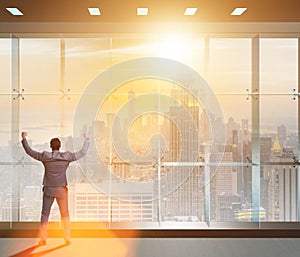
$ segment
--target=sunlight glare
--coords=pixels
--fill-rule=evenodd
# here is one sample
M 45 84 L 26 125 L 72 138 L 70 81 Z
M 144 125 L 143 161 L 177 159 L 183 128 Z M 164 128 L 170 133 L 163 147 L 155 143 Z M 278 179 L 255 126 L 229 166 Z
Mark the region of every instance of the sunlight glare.
M 189 47 L 187 46 L 189 46 L 186 35 L 168 35 L 164 37 L 163 37 L 159 45 L 159 56 L 176 60 L 181 60 L 186 56 L 188 55 Z

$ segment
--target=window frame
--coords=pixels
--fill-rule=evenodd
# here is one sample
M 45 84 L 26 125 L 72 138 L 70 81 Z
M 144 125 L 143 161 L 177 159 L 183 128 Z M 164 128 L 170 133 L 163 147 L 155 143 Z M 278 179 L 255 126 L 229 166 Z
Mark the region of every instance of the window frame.
M 297 218 L 298 222 L 260 222 L 259 215 L 255 216 L 249 224 L 234 222 L 234 224 L 225 222 L 211 222 L 208 215 L 206 221 L 195 227 L 181 228 L 182 226 L 175 227 L 161 226 L 160 222 L 152 222 L 155 224 L 145 224 L 146 230 L 138 225 L 133 225 L 132 228 L 127 228 L 128 231 L 134 230 L 135 226 L 147 237 L 155 237 L 157 230 L 158 234 L 157 237 L 174 237 L 170 235 L 177 237 L 210 237 L 210 235 L 214 237 L 222 236 L 231 237 L 236 229 L 241 236 L 268 237 L 294 237 L 300 231 L 300 175 L 297 175 Z M 218 33 L 206 34 L 202 32 L 197 35 L 204 36 L 205 42 L 205 67 L 207 67 L 209 61 L 208 52 L 210 38 L 226 37 L 239 38 L 251 38 L 252 42 L 252 86 L 250 94 L 251 98 L 252 113 L 251 117 L 252 131 L 252 161 L 246 164 L 252 167 L 252 191 L 256 193 L 253 196 L 254 209 L 259 208 L 260 204 L 260 165 L 266 165 L 270 163 L 261 163 L 260 158 L 260 110 L 259 51 L 259 38 L 298 38 L 298 87 L 296 92 L 300 92 L 300 38 L 298 33 L 273 33 L 269 32 L 259 33 L 243 33 L 239 32 L 229 33 Z M 79 33 L 66 33 L 62 34 L 44 33 L 0 33 L 1 38 L 11 38 L 11 65 L 12 69 L 11 96 L 19 96 L 11 104 L 12 127 L 11 141 L 15 146 L 19 141 L 19 136 L 20 126 L 19 122 L 21 96 L 26 96 L 26 93 L 22 94 L 22 89 L 19 82 L 20 70 L 19 64 L 20 60 L 20 52 L 19 38 L 38 38 L 43 37 L 56 38 L 60 38 L 61 42 L 61 47 L 60 51 L 64 53 L 64 48 L 63 38 L 76 37 L 79 35 L 90 37 L 112 37 L 112 34 L 100 33 L 91 33 L 87 35 Z M 19 234 L 22 229 L 31 229 L 35 230 L 38 223 L 32 222 L 0 222 L 0 233 L 7 230 L 18 231 Z M 298 148 L 300 151 L 300 145 L 299 141 L 300 137 L 300 103 L 298 99 Z M 18 173 L 20 172 L 18 165 L 12 161 L 15 171 L 12 179 L 19 181 Z M 299 160 L 292 163 L 275 163 L 279 165 L 289 165 L 300 166 Z M 108 227 L 118 230 L 116 222 L 113 224 L 109 222 Z M 61 228 L 60 224 L 55 222 L 51 222 L 54 229 Z M 79 223 L 75 227 L 78 225 L 79 230 L 85 229 L 85 225 Z M 20 149 L 14 147 L 11 152 L 15 151 L 19 153 Z M 142 38 L 146 34 L 134 33 Z M 61 63 L 64 63 L 64 55 L 61 55 Z M 63 83 L 61 83 L 61 90 L 65 90 Z M 249 96 L 249 93 L 245 92 L 245 97 Z M 299 98 L 299 93 L 294 95 Z M 18 190 L 12 190 L 18 194 Z M 291 31 L 296 29 L 292 26 Z M 16 199 L 21 198 L 16 195 Z M 206 202 L 207 206 L 211 203 Z M 281 26 L 279 30 L 283 30 Z M 124 225 L 120 224 L 121 228 Z

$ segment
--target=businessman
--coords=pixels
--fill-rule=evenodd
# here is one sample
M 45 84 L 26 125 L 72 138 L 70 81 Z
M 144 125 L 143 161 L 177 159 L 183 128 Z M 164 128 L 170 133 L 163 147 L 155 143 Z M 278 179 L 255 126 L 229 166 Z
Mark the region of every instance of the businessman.
M 64 237 L 66 246 L 70 244 L 70 223 L 68 203 L 68 193 L 66 171 L 70 163 L 79 159 L 86 155 L 89 145 L 89 140 L 85 133 L 83 136 L 85 140 L 82 149 L 79 151 L 74 153 L 68 152 L 60 152 L 61 143 L 58 138 L 51 139 L 50 146 L 53 152 L 38 152 L 33 150 L 29 145 L 26 138 L 28 134 L 26 131 L 21 133 L 23 147 L 26 153 L 33 158 L 43 163 L 45 170 L 44 169 L 43 188 L 43 200 L 40 225 L 40 238 L 39 245 L 46 245 L 48 220 L 50 212 L 54 199 L 56 199 L 60 212 L 64 227 Z

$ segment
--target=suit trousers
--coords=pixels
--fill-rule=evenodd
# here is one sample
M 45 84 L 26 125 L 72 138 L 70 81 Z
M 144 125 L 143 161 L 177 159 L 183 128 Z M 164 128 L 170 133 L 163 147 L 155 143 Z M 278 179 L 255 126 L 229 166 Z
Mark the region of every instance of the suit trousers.
M 68 189 L 66 186 L 56 187 L 49 187 L 45 186 L 43 189 L 43 202 L 41 216 L 40 232 L 40 236 L 41 240 L 46 240 L 47 238 L 47 226 L 51 208 L 55 198 L 59 207 L 61 217 L 63 222 L 64 230 L 64 237 L 65 241 L 70 240 L 70 222 L 68 204 Z

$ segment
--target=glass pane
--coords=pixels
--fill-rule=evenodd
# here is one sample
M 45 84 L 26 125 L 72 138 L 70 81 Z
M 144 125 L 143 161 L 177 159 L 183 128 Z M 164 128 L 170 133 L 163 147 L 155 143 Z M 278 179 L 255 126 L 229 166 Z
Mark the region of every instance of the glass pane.
M 156 36 L 158 35 L 147 36 L 127 35 L 127 36 L 115 34 L 112 39 L 112 48 L 111 50 L 112 64 L 118 63 L 132 58 L 145 57 L 158 57 L 171 59 L 185 64 L 191 67 L 197 71 L 202 75 L 204 74 L 204 41 L 202 37 L 188 37 L 184 38 L 179 35 L 172 35 Z
M 175 227 L 180 226 L 180 224 L 197 222 L 205 221 L 205 198 L 204 175 L 204 167 L 195 167 L 190 175 L 187 180 L 182 182 L 182 184 L 167 195 L 162 198 L 161 203 L 161 220 L 166 224 L 172 222 L 174 226 L 174 222 L 178 222 Z
M 70 93 L 79 93 L 84 91 L 87 86 L 95 77 L 106 69 L 111 65 L 110 54 L 110 43 L 109 38 L 80 38 L 64 39 L 65 43 L 65 90 L 66 94 L 70 89 Z
M 11 220 L 17 221 L 17 219 L 16 214 L 14 218 L 13 217 L 13 211 L 12 205 L 17 212 L 18 210 L 16 202 L 17 201 L 12 201 L 11 177 L 12 171 L 13 173 L 12 165 L 5 164 L 0 162 L 0 211 L 1 209 L 0 216 L 0 221 L 13 221 Z M 6 153 L 7 155 L 8 150 L 7 146 L 4 150 L 1 146 L 1 155 Z
M 30 139 L 34 145 L 39 144 L 41 148 L 46 147 L 49 149 L 49 140 L 53 137 L 58 137 L 61 133 L 61 129 L 60 100 L 58 96 L 46 96 L 41 95 L 37 96 L 28 96 L 21 102 L 20 121 L 20 126 L 23 131 L 28 131 L 28 139 Z
M 209 71 L 210 73 L 209 82 L 213 90 L 217 93 L 227 92 L 234 93 L 246 93 L 247 89 L 251 89 L 251 38 L 211 38 L 209 46 Z
M 211 216 L 210 217 L 211 221 L 224 222 L 237 222 L 244 221 L 251 222 L 251 213 L 248 212 L 251 208 L 251 187 L 251 167 L 236 164 L 232 164 L 234 154 L 226 149 L 224 154 L 222 163 L 219 165 L 215 174 L 210 181 Z
M 0 111 L 1 109 L 0 122 L 1 126 L 0 127 L 0 210 L 2 210 L 0 213 L 0 221 L 11 221 L 12 219 L 11 205 L 12 201 L 11 186 L 11 168 L 10 164 L 14 161 L 11 155 L 11 149 L 10 145 L 11 137 L 11 96 L 9 95 L 10 91 L 11 63 L 11 40 L 2 38 L 0 40 L 0 76 L 1 80 L 0 87 Z
M 23 162 L 26 163 L 18 169 L 19 175 L 19 185 L 20 208 L 19 213 L 20 211 L 20 218 L 19 216 L 20 221 L 40 221 L 41 210 L 42 204 L 42 181 L 44 168 L 42 164 L 36 161 L 25 155 L 24 152 L 24 158 Z M 39 149 L 35 145 L 31 145 L 34 150 Z
M 75 221 L 92 222 L 107 222 L 111 221 L 110 217 L 111 209 L 111 202 L 109 197 L 102 192 L 95 189 L 91 184 L 84 180 L 83 175 L 79 184 L 78 181 L 73 181 L 77 183 L 71 183 L 69 192 L 71 201 L 70 202 L 70 211 L 71 219 Z M 74 173 L 74 170 L 70 170 L 70 172 Z M 75 169 L 72 166 L 71 169 Z
M 55 93 L 59 93 L 60 85 L 60 39 L 20 39 L 20 84 L 26 93 Z
M 247 100 L 247 96 L 227 95 L 217 95 L 217 98 L 222 109 L 226 126 L 226 145 L 235 145 L 239 148 L 238 152 L 242 154 L 242 148 L 245 147 L 245 144 L 250 144 L 251 138 L 251 101 Z M 239 159 L 245 161 L 245 159 Z M 238 161 L 239 158 L 235 160 Z M 251 149 L 248 150 L 251 152 Z
M 216 146 L 211 154 L 215 156 L 222 154 L 222 161 L 213 174 L 211 174 L 210 187 L 210 199 L 211 208 L 210 217 L 211 221 L 223 222 L 244 221 L 251 221 L 250 215 L 242 218 L 247 209 L 251 208 L 252 189 L 251 174 L 251 167 L 247 166 L 251 158 L 251 101 L 247 100 L 247 96 L 231 95 L 225 95 L 219 94 L 217 97 L 223 111 L 226 129 L 226 143 L 224 151 L 220 152 Z
M 1 97 L 0 95 L 0 111 L 1 109 L 0 122 L 1 126 L 0 127 L 0 146 L 3 150 L 3 154 L 0 154 L 0 162 L 3 161 L 9 161 L 10 159 L 10 155 L 9 157 L 10 152 L 9 148 L 11 137 L 11 97 L 2 95 Z
M 298 168 L 293 166 L 275 165 L 270 165 L 261 167 L 261 207 L 265 210 L 266 216 L 266 220 L 270 222 L 293 222 L 297 221 L 297 184 Z M 271 158 L 280 161 L 285 161 L 283 155 L 279 155 L 273 153 Z
M 127 60 L 134 58 L 141 57 L 150 56 L 154 56 L 157 49 L 157 36 L 153 36 L 152 38 L 148 36 L 142 37 L 144 36 L 138 36 L 133 34 L 125 35 L 116 34 L 112 35 L 111 52 L 111 58 L 112 64 L 114 64 Z
M 11 92 L 10 91 L 10 87 L 11 67 L 11 61 L 10 57 L 11 53 L 11 40 L 9 39 L 0 38 L 0 76 L 1 80 L 0 87 L 0 94 L 7 93 Z
M 294 38 L 290 39 L 289 38 L 279 39 L 269 38 L 267 39 L 260 39 L 260 70 L 261 88 L 261 92 L 265 93 L 270 92 L 280 92 L 291 93 L 294 88 L 297 92 L 298 82 L 298 39 Z
M 277 152 L 286 155 L 285 162 L 293 162 L 295 157 L 297 159 L 299 154 L 298 151 L 298 110 L 297 112 L 298 104 L 298 100 L 293 100 L 291 96 L 286 96 L 275 95 L 271 96 L 261 96 L 261 122 L 260 126 L 261 136 L 261 161 L 264 162 L 272 161 L 271 156 L 272 152 Z M 281 160 L 277 159 L 276 162 Z
M 33 149 L 40 152 L 47 151 L 51 151 L 49 142 L 51 138 L 58 137 L 63 141 L 62 150 L 65 149 L 66 138 L 61 138 L 61 125 L 60 104 L 60 100 L 58 96 L 45 96 L 41 95 L 37 96 L 31 96 L 27 95 L 21 103 L 20 124 L 21 129 L 28 132 L 28 139 L 29 143 Z M 42 180 L 44 172 L 44 168 L 42 164 L 28 156 L 22 148 L 22 151 L 25 164 L 19 168 L 19 194 L 23 202 L 22 213 L 20 209 L 20 221 L 39 221 L 40 217 L 42 196 Z M 54 203 L 49 220 L 59 220 L 60 217 L 58 207 Z
M 157 79 L 141 79 L 137 81 L 131 81 L 119 87 L 106 99 L 99 109 L 94 129 L 97 151 L 94 159 L 99 158 L 104 164 L 108 173 L 100 174 L 99 170 L 92 167 L 87 170 L 86 178 L 97 186 L 100 191 L 106 192 L 111 198 L 113 221 L 147 222 L 160 220 L 171 221 L 180 217 L 187 221 L 200 221 L 204 214 L 203 200 L 203 171 L 198 170 L 190 176 L 183 175 L 188 172 L 182 168 L 182 175 L 178 172 L 174 176 L 172 164 L 163 164 L 158 168 L 159 154 L 161 150 L 163 162 L 181 162 L 180 155 L 189 151 L 193 137 L 190 133 L 192 123 L 198 129 L 199 119 L 204 110 L 195 100 L 193 95 L 173 83 Z M 144 98 L 147 93 L 156 93 L 165 98 L 160 99 L 156 94 L 154 98 Z M 177 196 L 181 198 L 182 206 L 179 212 L 176 206 L 178 202 Z M 191 125 L 185 115 L 185 111 L 191 115 Z M 159 201 L 166 197 L 164 208 Z M 196 153 L 196 158 L 190 161 L 196 162 L 200 153 Z M 162 180 L 158 182 L 159 172 Z M 186 203 L 188 198 L 193 203 Z M 134 212 L 127 210 L 130 206 Z M 128 142 L 129 148 L 124 148 Z M 178 190 L 183 194 L 178 196 Z M 202 215 L 197 214 L 201 209 Z M 183 184 L 188 180 L 187 185 Z M 183 146 L 188 146 L 186 150 Z M 185 169 L 190 170 L 190 166 Z M 195 195 L 199 192 L 199 197 Z M 188 210 L 192 206 L 193 210 Z M 112 130 L 113 125 L 116 129 Z
M 157 48 L 154 54 L 158 57 L 166 58 L 174 60 L 182 63 L 189 66 L 198 72 L 202 76 L 204 76 L 204 38 L 199 35 L 198 37 L 190 35 L 189 37 L 184 37 L 181 35 L 164 34 L 166 35 L 160 36 L 157 40 Z
M 13 160 L 11 153 L 11 134 L 10 113 L 11 115 L 10 108 L 10 96 L 6 96 L 2 95 L 0 98 L 0 106 L 1 110 L 0 121 L 1 126 L 0 127 L 0 210 L 2 210 L 0 213 L 0 221 L 10 221 L 12 216 L 11 213 L 11 201 L 12 197 L 11 192 L 11 185 L 12 163 L 18 160 Z

